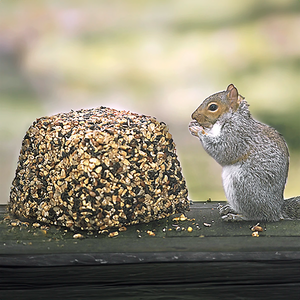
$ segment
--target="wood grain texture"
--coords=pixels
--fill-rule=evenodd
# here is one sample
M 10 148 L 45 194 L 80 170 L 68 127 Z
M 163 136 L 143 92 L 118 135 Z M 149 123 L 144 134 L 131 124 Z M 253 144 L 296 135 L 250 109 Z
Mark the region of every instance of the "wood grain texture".
M 32 299 L 38 297 L 49 299 L 55 295 L 60 299 L 118 299 L 217 299 L 221 295 L 222 299 L 283 299 L 286 294 L 293 300 L 300 292 L 300 221 L 286 221 L 259 224 L 265 230 L 259 233 L 260 237 L 252 237 L 251 226 L 256 225 L 252 222 L 225 223 L 220 220 L 215 203 L 200 202 L 193 205 L 185 221 L 174 221 L 174 216 L 167 219 L 142 225 L 133 225 L 113 239 L 106 235 L 96 236 L 87 236 L 81 240 L 72 239 L 73 233 L 50 228 L 45 235 L 40 233 L 41 229 L 29 227 L 25 228 L 17 226 L 13 228 L 2 221 L 0 228 L 0 281 L 1 299 L 11 299 L 18 296 L 24 299 Z M 147 230 L 155 232 L 155 236 L 148 236 Z M 181 229 L 194 228 L 191 232 Z M 181 230 L 176 230 L 178 224 Z M 1 218 L 3 218 L 3 206 Z

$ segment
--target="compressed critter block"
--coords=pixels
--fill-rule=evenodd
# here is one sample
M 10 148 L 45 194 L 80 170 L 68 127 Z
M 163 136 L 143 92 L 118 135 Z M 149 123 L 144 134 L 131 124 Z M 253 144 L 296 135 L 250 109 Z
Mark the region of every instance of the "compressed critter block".
M 158 122 L 155 118 L 130 112 L 120 111 L 103 107 L 99 108 L 75 111 L 37 119 L 28 130 L 23 140 L 16 172 L 12 185 L 8 208 L 10 213 L 21 219 L 29 219 L 55 225 L 65 226 L 71 229 L 94 230 L 102 231 L 112 227 L 116 227 L 161 219 L 175 213 L 180 213 L 189 209 L 188 195 L 185 181 L 182 175 L 173 140 L 165 124 Z

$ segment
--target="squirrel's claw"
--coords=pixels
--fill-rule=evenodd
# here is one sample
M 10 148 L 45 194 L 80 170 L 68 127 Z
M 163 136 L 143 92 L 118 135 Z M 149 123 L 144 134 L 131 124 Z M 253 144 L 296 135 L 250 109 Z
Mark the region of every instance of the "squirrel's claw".
M 223 216 L 222 215 L 222 220 L 225 221 L 230 222 L 243 221 L 245 220 L 243 216 L 242 215 L 229 213 L 227 214 Z
M 220 214 L 223 221 L 235 222 L 236 221 L 242 221 L 246 219 L 241 215 L 239 214 L 234 210 L 232 208 L 229 204 L 223 205 L 219 204 L 217 208 L 218 209 Z
M 219 204 L 217 208 L 218 209 L 221 216 L 222 216 L 226 215 L 230 213 L 237 214 L 237 212 L 233 210 L 229 204 L 223 205 Z

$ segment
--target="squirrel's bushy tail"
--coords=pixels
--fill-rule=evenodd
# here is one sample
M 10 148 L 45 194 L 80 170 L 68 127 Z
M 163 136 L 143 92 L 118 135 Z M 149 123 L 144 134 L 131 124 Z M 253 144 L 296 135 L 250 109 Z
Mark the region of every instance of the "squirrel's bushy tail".
M 285 199 L 282 206 L 282 214 L 285 220 L 286 219 L 300 219 L 300 196 L 296 196 L 298 197 L 288 198 L 290 199 Z

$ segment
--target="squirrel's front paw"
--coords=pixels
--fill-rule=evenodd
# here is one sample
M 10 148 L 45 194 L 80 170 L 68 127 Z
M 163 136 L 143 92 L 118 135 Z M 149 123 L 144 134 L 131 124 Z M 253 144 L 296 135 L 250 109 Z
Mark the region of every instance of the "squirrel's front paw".
M 243 216 L 238 214 L 235 214 L 229 213 L 223 216 L 222 217 L 222 221 L 233 222 L 239 221 L 243 221 L 245 220 Z
M 189 130 L 191 134 L 198 137 L 199 136 L 199 132 L 203 132 L 204 131 L 202 126 L 201 126 L 196 122 L 195 121 L 191 121 L 189 125 Z

